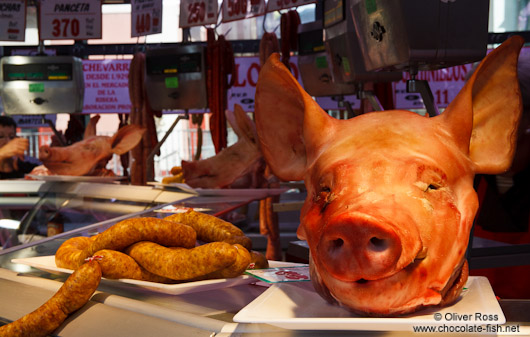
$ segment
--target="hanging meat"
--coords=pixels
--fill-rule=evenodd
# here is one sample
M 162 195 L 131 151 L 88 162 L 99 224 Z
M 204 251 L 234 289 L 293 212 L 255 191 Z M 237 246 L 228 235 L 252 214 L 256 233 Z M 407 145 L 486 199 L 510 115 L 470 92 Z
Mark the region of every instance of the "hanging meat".
M 154 148 L 158 143 L 154 116 L 160 117 L 162 112 L 151 110 L 145 88 L 145 54 L 142 52 L 136 52 L 130 64 L 129 73 L 129 92 L 131 103 L 130 124 L 145 127 L 147 131 L 143 136 L 142 140 L 139 145 L 131 151 L 131 157 L 132 159 L 130 177 L 132 185 L 145 185 L 149 177 L 154 177 L 154 169 L 153 158 L 149 159 L 149 155 Z
M 216 153 L 219 153 L 222 149 L 227 147 L 227 121 L 225 115 L 225 111 L 228 105 L 227 98 L 228 89 L 232 86 L 235 80 L 235 73 L 236 69 L 233 51 L 230 42 L 227 41 L 223 35 L 219 35 L 216 40 L 215 30 L 211 28 L 207 30 L 207 79 L 208 101 L 208 106 L 212 115 L 210 119 L 210 129 Z
M 279 221 L 278 216 L 273 210 L 273 204 L 279 202 L 280 196 L 273 196 L 259 201 L 259 214 L 260 234 L 267 237 L 266 257 L 270 260 L 282 260 L 282 253 L 280 239 Z M 269 57 L 271 55 L 280 51 L 280 46 L 276 34 L 273 32 L 265 32 L 262 37 L 260 44 L 259 56 L 260 60 L 260 65 L 263 66 Z M 267 182 L 261 187 L 268 188 L 274 188 L 279 187 L 278 181 L 273 175 L 268 166 L 265 169 L 263 181 Z M 282 36 L 282 42 L 285 41 Z
M 298 49 L 298 40 L 297 31 L 301 21 L 298 12 L 295 10 L 290 10 L 281 15 L 280 25 L 281 33 L 281 60 L 288 69 L 290 69 L 289 60 L 290 62 L 290 52 Z

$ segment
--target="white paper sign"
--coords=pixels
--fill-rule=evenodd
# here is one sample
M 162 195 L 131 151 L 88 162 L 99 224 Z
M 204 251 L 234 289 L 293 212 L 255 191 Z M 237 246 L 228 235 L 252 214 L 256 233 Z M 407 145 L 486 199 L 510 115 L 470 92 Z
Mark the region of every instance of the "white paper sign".
M 0 41 L 25 41 L 26 12 L 26 5 L 24 0 L 4 0 L 0 2 Z
M 245 273 L 265 282 L 270 283 L 295 282 L 306 281 L 310 281 L 310 272 L 308 264 L 303 266 L 284 267 L 261 269 L 247 269 Z
M 264 0 L 224 0 L 222 4 L 222 22 L 229 22 L 248 18 L 265 14 L 266 5 Z
M 153 34 L 157 34 L 162 32 L 162 0 L 131 0 L 131 36 L 135 37 Z
M 40 40 L 74 39 L 75 40 L 98 39 L 102 38 L 102 23 L 101 0 L 40 0 L 39 36 Z
M 83 60 L 83 67 L 85 86 L 85 91 L 83 113 L 129 113 L 132 107 L 129 96 L 128 85 L 128 77 L 130 60 L 109 60 L 98 61 L 100 60 Z
M 179 28 L 185 28 L 195 26 L 201 26 L 205 25 L 216 24 L 218 19 L 218 5 L 217 0 L 181 0 L 180 3 Z
M 463 65 L 452 67 L 431 71 L 419 71 L 416 80 L 427 80 L 434 99 L 434 104 L 439 108 L 445 108 L 453 100 L 464 85 L 466 81 L 466 75 L 472 68 L 472 63 Z M 422 99 L 420 93 L 408 93 L 406 90 L 406 82 L 411 76 L 407 73 L 403 73 L 403 80 L 392 83 L 395 96 L 395 104 L 397 109 L 424 109 L 425 107 Z
M 271 12 L 289 8 L 296 7 L 313 3 L 314 3 L 318 2 L 314 0 L 269 0 L 267 3 L 266 12 Z

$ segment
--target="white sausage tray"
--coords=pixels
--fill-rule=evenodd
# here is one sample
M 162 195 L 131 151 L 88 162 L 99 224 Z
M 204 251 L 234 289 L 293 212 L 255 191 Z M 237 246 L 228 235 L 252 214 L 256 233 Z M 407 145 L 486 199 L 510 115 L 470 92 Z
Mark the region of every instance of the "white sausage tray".
M 102 281 L 108 285 L 137 287 L 150 290 L 156 292 L 174 295 L 178 295 L 223 288 L 233 287 L 238 285 L 254 283 L 259 280 L 249 275 L 242 275 L 238 277 L 225 279 L 217 279 L 183 283 L 177 284 L 166 284 L 144 281 L 128 279 L 122 279 L 116 280 L 103 278 Z M 44 256 L 16 259 L 12 259 L 11 262 L 30 266 L 42 270 L 53 273 L 67 273 L 71 274 L 73 270 L 57 267 L 55 263 L 55 255 Z M 274 267 L 291 266 L 297 264 L 275 261 L 269 261 L 270 268 Z

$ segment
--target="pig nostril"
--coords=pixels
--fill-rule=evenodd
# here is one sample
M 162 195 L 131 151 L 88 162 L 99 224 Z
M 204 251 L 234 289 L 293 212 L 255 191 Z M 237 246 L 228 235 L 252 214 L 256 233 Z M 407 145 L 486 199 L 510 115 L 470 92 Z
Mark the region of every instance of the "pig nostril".
M 389 240 L 381 239 L 380 239 L 376 237 L 372 237 L 370 240 L 370 244 L 373 251 L 377 251 L 380 252 L 384 251 L 389 248 L 388 241 Z
M 334 249 L 340 249 L 344 244 L 344 243 L 343 239 L 339 238 L 338 239 L 332 240 L 331 243 L 331 248 Z
M 336 239 L 331 239 L 327 241 L 325 250 L 327 254 L 330 258 L 335 258 L 342 255 L 343 254 L 343 250 L 345 246 L 345 241 L 341 238 L 334 238 Z

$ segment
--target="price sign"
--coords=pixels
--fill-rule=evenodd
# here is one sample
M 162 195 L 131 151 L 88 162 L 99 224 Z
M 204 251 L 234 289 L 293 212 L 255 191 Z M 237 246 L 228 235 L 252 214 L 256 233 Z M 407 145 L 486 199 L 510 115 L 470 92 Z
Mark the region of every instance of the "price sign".
M 265 14 L 265 10 L 266 6 L 264 0 L 224 0 L 222 4 L 222 22 L 227 22 L 244 19 Z
M 217 0 L 180 0 L 180 8 L 179 27 L 184 28 L 195 26 L 199 26 L 212 24 L 216 24 L 218 19 L 218 5 Z
M 291 8 L 309 4 L 318 2 L 314 0 L 268 0 L 267 5 L 266 12 L 271 12 L 283 9 Z
M 134 37 L 142 36 L 152 34 L 157 34 L 162 32 L 162 0 L 131 0 L 131 36 Z
M 25 41 L 26 12 L 26 7 L 25 0 L 5 0 L 0 2 L 0 40 L 5 41 Z
M 102 37 L 102 23 L 101 0 L 40 0 L 39 40 L 75 39 L 73 40 L 98 39 Z

